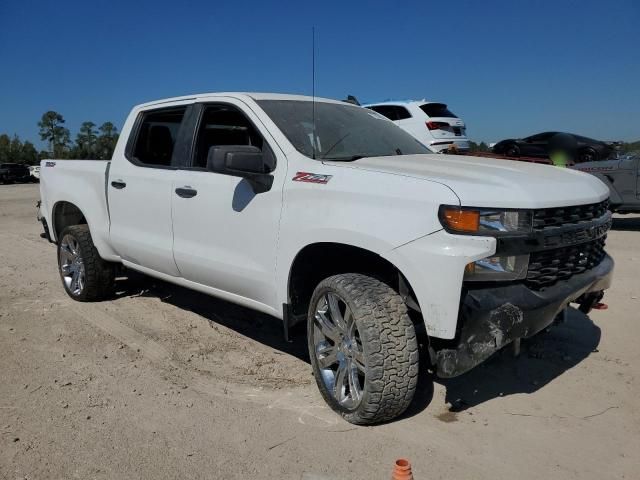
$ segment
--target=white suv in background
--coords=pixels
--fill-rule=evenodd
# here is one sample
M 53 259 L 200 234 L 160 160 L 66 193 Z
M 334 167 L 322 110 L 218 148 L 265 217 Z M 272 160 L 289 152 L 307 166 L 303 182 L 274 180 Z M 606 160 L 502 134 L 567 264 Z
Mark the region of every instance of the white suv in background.
M 434 151 L 439 152 L 454 147 L 458 150 L 469 150 L 469 142 L 466 136 L 466 127 L 463 121 L 448 109 L 446 104 L 422 100 L 420 101 L 392 101 L 363 105 L 365 107 L 377 112 L 391 120 L 425 145 Z

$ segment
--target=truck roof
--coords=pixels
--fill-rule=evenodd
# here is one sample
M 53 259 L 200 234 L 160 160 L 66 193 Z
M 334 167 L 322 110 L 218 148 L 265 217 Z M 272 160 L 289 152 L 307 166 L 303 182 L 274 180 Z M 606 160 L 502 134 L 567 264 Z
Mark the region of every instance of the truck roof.
M 140 108 L 163 104 L 188 100 L 203 100 L 214 99 L 218 97 L 231 97 L 239 99 L 247 98 L 255 100 L 287 100 L 312 101 L 314 97 L 301 95 L 273 93 L 247 92 L 213 92 L 209 93 L 204 93 L 180 96 L 157 100 L 137 105 L 136 108 Z M 315 101 L 318 102 L 344 104 L 344 102 L 326 98 L 319 97 L 315 97 Z

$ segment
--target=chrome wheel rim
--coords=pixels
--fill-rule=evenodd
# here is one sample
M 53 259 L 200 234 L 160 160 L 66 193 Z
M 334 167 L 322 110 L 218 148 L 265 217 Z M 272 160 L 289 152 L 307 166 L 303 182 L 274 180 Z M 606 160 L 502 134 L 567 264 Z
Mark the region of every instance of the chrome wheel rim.
M 67 234 L 63 238 L 60 244 L 59 260 L 61 276 L 67 289 L 72 295 L 77 296 L 81 294 L 85 285 L 85 268 L 78 241 L 71 235 Z
M 313 329 L 313 342 L 315 358 L 320 372 L 321 379 L 327 390 L 339 404 L 346 409 L 352 410 L 357 408 L 362 399 L 366 375 L 366 363 L 362 343 L 352 311 L 344 300 L 338 295 L 332 292 L 327 292 L 319 300 L 316 306 Z

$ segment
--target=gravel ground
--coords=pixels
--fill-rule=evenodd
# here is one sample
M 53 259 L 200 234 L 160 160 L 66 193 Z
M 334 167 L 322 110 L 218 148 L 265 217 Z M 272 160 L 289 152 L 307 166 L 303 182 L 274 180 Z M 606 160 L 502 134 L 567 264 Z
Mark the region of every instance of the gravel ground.
M 326 409 L 314 384 L 301 335 L 291 345 L 283 342 L 280 322 L 258 313 L 140 275 L 119 281 L 118 296 L 112 301 L 90 304 L 75 303 L 66 296 L 57 275 L 54 246 L 41 239 L 34 206 L 39 195 L 37 185 L 0 185 L 0 479 L 178 478 L 389 479 L 395 458 L 410 458 L 416 479 L 599 479 L 640 478 L 640 392 L 638 387 L 640 318 L 640 216 L 616 217 L 607 248 L 618 264 L 612 290 L 604 297 L 610 309 L 585 316 L 573 309 L 567 322 L 527 342 L 517 360 L 505 351 L 463 377 L 444 382 L 423 374 L 414 404 L 401 420 L 374 427 L 354 427 Z

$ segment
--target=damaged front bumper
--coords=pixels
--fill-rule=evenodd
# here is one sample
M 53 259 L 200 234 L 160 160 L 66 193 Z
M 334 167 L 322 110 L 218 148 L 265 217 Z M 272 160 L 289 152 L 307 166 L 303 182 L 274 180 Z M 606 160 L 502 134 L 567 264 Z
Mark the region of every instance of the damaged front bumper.
M 432 351 L 432 358 L 436 366 L 437 375 L 444 378 L 454 377 L 466 372 L 488 358 L 497 351 L 517 339 L 531 337 L 551 324 L 557 315 L 571 302 L 589 302 L 602 291 L 610 286 L 614 263 L 611 257 L 606 255 L 599 265 L 587 271 L 540 291 L 533 290 L 522 284 L 516 284 L 485 288 L 469 288 L 463 294 L 460 311 L 461 328 L 455 340 L 447 342 L 447 345 Z

